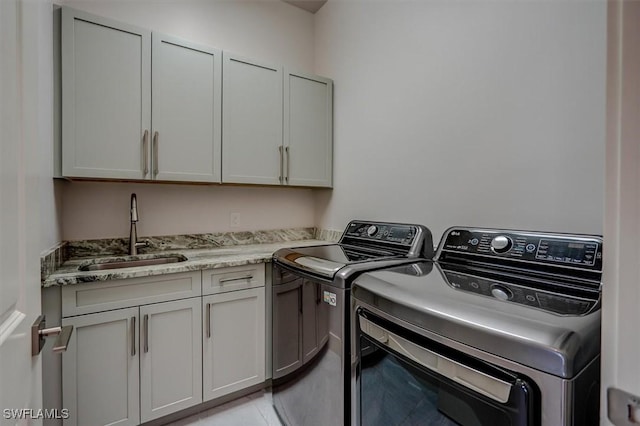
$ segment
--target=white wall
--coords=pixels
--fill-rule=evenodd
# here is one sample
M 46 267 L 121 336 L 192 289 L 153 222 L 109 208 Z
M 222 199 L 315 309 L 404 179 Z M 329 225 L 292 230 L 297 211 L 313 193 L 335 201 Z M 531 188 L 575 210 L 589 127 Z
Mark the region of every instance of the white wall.
M 423 223 L 431 228 L 437 240 L 449 225 L 468 225 L 591 233 L 602 233 L 605 121 L 606 5 L 604 1 L 575 2 L 569 1 L 381 1 L 331 0 L 316 14 L 316 73 L 331 76 L 335 83 L 334 114 L 334 190 L 317 194 L 317 226 L 340 229 L 352 218 L 377 219 Z
M 128 236 L 129 226 L 128 206 L 130 193 L 137 192 L 141 217 L 138 229 L 139 235 L 164 235 L 285 228 L 299 226 L 314 226 L 314 200 L 311 190 L 295 189 L 173 185 L 67 182 L 62 185 L 63 225 L 63 240 L 71 240 Z M 314 65 L 314 27 L 312 14 L 277 0 L 94 0 L 90 1 L 61 1 L 66 5 L 92 13 L 257 59 L 312 72 Z M 229 215 L 233 212 L 241 213 L 241 227 L 231 227 Z

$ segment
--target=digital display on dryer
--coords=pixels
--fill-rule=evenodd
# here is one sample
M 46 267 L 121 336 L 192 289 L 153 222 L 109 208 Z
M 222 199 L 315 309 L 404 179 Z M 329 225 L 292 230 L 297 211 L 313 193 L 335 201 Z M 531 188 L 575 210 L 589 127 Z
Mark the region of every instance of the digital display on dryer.
M 541 239 L 536 254 L 536 259 L 558 262 L 569 264 L 594 265 L 596 259 L 598 247 L 598 243 L 584 243 L 568 241 L 559 241 L 555 240 Z

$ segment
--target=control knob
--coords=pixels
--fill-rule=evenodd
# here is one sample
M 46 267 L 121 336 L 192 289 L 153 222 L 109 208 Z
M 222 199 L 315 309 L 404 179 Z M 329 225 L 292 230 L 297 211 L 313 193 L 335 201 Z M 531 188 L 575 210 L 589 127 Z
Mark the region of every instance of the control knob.
M 508 288 L 498 285 L 494 285 L 491 289 L 491 294 L 496 298 L 503 301 L 507 301 L 513 298 L 513 294 Z
M 377 233 L 378 229 L 377 226 L 373 225 L 372 225 L 368 227 L 367 232 L 368 236 L 372 237 L 373 236 Z
M 505 236 L 496 236 L 491 242 L 491 246 L 492 250 L 496 253 L 504 253 L 510 250 L 513 244 L 510 238 Z

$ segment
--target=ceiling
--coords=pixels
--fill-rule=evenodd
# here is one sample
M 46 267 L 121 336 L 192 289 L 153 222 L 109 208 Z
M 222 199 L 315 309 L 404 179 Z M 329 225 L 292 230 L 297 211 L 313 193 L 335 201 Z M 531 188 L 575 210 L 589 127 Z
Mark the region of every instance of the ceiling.
M 325 4 L 327 0 L 282 0 L 285 2 L 310 12 L 315 13 Z

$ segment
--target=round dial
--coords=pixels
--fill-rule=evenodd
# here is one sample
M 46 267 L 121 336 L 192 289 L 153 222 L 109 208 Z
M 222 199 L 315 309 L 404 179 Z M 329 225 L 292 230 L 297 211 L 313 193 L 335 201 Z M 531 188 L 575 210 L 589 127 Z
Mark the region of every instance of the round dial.
M 491 247 L 495 253 L 504 253 L 510 250 L 512 246 L 512 242 L 510 238 L 505 236 L 496 236 L 491 242 Z
M 372 225 L 367 228 L 367 233 L 369 236 L 373 236 L 377 233 L 378 229 L 377 226 L 373 225 Z
M 505 301 L 509 300 L 513 297 L 513 293 L 507 288 L 499 285 L 494 285 L 491 289 L 491 294 L 496 298 L 500 300 Z

